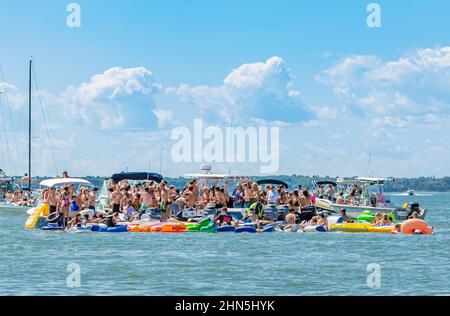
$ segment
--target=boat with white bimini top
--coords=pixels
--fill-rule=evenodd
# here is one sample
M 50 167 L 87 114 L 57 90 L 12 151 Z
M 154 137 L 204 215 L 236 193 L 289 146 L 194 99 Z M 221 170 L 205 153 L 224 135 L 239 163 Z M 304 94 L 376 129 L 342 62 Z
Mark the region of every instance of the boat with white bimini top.
M 395 207 L 384 194 L 384 186 L 386 182 L 392 180 L 392 178 L 381 178 L 358 177 L 349 179 L 343 178 L 339 178 L 335 181 L 323 181 L 313 182 L 313 188 L 319 193 L 316 202 L 316 206 L 328 210 L 338 213 L 344 208 L 348 216 L 356 218 L 366 211 L 370 211 L 373 213 L 393 213 L 397 220 L 407 220 L 410 215 L 414 212 L 418 213 L 420 219 L 424 219 L 426 214 L 426 209 L 420 209 L 416 202 L 411 205 L 405 205 L 401 207 Z
M 44 203 L 41 200 L 38 206 L 30 208 L 26 211 L 29 216 L 25 224 L 25 228 L 29 229 L 38 228 L 45 226 L 48 217 L 50 213 L 49 205 Z M 69 186 L 71 186 L 75 192 L 79 191 L 83 187 L 95 187 L 92 183 L 84 179 L 76 178 L 54 178 L 41 181 L 40 184 L 41 189 L 44 188 L 63 188 Z

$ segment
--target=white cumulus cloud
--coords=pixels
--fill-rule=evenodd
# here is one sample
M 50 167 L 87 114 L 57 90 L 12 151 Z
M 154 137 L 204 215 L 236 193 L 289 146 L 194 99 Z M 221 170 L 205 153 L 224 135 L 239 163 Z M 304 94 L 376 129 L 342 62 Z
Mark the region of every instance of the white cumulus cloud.
M 66 115 L 85 124 L 94 125 L 104 129 L 128 127 L 137 128 L 156 126 L 157 118 L 153 112 L 155 105 L 152 95 L 160 90 L 160 85 L 154 82 L 153 74 L 144 67 L 128 68 L 114 67 L 107 70 L 103 73 L 94 75 L 88 82 L 83 83 L 77 87 L 70 86 L 61 96 L 61 102 L 65 105 Z
M 272 57 L 263 62 L 244 64 L 233 70 L 225 78 L 222 85 L 218 86 L 201 85 L 197 86 L 191 86 L 184 84 L 166 89 L 167 94 L 177 96 L 183 101 L 187 103 L 203 117 L 212 121 L 230 122 L 232 119 L 235 123 L 262 122 L 277 122 L 277 124 L 302 122 L 314 118 L 314 114 L 303 104 L 300 93 L 292 88 L 293 75 L 283 59 L 279 57 Z

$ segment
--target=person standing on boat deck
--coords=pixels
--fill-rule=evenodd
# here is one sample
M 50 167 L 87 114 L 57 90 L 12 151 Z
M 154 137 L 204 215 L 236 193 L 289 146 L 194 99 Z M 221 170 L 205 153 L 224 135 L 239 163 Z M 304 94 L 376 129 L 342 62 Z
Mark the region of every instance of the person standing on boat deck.
M 279 197 L 279 194 L 277 190 L 275 190 L 274 186 L 269 184 L 268 187 L 269 190 L 267 192 L 267 199 L 269 204 L 277 204 L 277 201 Z
M 249 182 L 247 182 L 243 184 L 244 194 L 244 208 L 249 208 L 252 203 L 252 199 L 253 195 L 252 189 L 250 187 Z
M 57 194 L 56 189 L 57 188 L 53 187 L 48 191 L 48 197 L 49 211 L 51 215 L 57 211 Z
M 383 207 L 387 207 L 388 206 L 384 196 L 381 190 L 380 190 L 377 197 L 377 204 L 383 206 Z
M 58 205 L 60 210 L 63 214 L 63 225 L 65 226 L 67 222 L 69 215 L 70 199 L 70 195 L 68 187 L 64 187 L 60 194 Z
M 68 172 L 67 171 L 63 171 L 62 176 L 64 178 L 70 178 Z
M 30 189 L 30 178 L 29 178 L 27 173 L 25 173 L 23 179 L 22 177 L 21 184 L 22 190 L 27 191 Z
M 140 201 L 141 205 L 140 211 L 143 212 L 144 212 L 149 208 L 152 203 L 153 197 L 150 193 L 150 189 L 149 187 L 145 187 L 144 192 L 142 193 Z
M 317 191 L 317 195 L 320 199 L 320 196 L 323 196 L 324 192 L 323 185 L 321 184 L 319 184 Z
M 120 213 L 120 204 L 123 197 L 123 194 L 119 186 L 117 184 L 116 189 L 116 190 L 111 193 L 110 199 L 111 199 L 113 203 L 113 207 L 112 209 L 113 213 Z
M 96 186 L 89 194 L 89 209 L 93 210 L 95 213 L 96 208 L 95 207 L 97 202 L 96 197 L 97 197 L 98 189 Z
M 326 192 L 328 200 L 331 200 L 329 201 L 333 202 L 334 190 L 332 185 L 330 184 L 329 183 L 328 188 Z
M 309 193 L 306 189 L 305 191 L 304 189 L 303 194 L 300 198 L 300 204 L 301 208 L 312 205 L 312 202 L 310 198 Z

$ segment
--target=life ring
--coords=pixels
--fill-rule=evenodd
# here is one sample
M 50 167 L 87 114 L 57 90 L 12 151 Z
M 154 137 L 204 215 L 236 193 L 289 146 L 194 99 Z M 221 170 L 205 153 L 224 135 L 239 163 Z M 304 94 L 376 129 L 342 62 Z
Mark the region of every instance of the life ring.
M 433 228 L 429 226 L 427 222 L 423 220 L 419 219 L 409 219 L 402 223 L 401 228 L 401 233 L 404 234 L 415 234 L 419 233 L 424 234 L 432 234 L 433 232 Z

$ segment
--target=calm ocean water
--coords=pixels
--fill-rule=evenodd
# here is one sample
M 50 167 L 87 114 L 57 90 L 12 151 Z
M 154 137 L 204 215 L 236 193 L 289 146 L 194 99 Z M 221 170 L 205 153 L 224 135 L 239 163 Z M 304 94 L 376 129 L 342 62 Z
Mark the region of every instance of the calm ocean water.
M 385 234 L 303 233 L 241 234 L 191 234 L 169 235 L 137 234 L 74 234 L 43 232 L 36 230 L 28 231 L 22 228 L 27 215 L 23 212 L 0 210 L 0 295 L 7 295 L 439 295 L 450 294 L 450 193 L 432 193 L 415 197 L 401 196 L 390 196 L 399 205 L 406 201 L 417 201 L 429 210 L 427 221 L 436 228 L 436 234 L 425 236 L 408 236 Z M 369 288 L 366 281 L 369 274 L 367 267 L 371 262 L 381 266 L 381 288 Z M 72 263 L 79 264 L 81 271 L 81 287 L 73 288 L 67 286 L 68 266 Z

